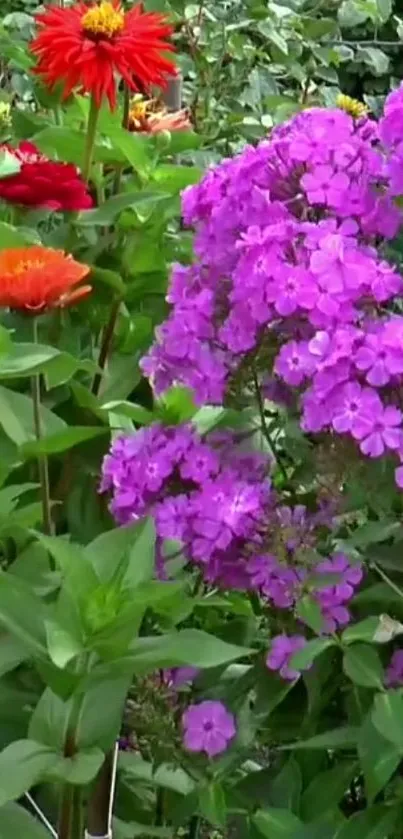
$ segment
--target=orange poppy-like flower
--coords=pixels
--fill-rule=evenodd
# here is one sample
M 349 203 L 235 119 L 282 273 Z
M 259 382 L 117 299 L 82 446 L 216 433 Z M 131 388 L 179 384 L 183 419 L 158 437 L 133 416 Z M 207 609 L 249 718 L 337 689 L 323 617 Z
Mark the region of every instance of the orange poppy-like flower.
M 176 70 L 173 62 L 164 54 L 175 49 L 166 39 L 173 32 L 165 15 L 153 12 L 144 12 L 142 2 L 125 12 L 118 0 L 103 0 L 99 4 L 95 2 L 88 3 L 80 2 L 61 8 L 55 4 L 46 6 L 44 11 L 35 16 L 41 30 L 30 44 L 30 51 L 39 59 L 35 70 L 50 88 L 61 82 L 64 97 L 69 96 L 74 89 L 91 94 L 98 106 L 106 97 L 112 109 L 116 106 L 116 76 L 120 76 L 132 90 L 148 89 L 150 85 L 165 86 L 166 78 Z
M 133 132 L 139 132 L 151 134 L 155 134 L 164 131 L 174 132 L 175 131 L 188 130 L 192 127 L 188 110 L 182 109 L 174 112 L 170 112 L 157 100 L 152 99 L 146 100 L 141 97 L 132 99 L 131 106 L 129 112 L 129 130 Z
M 64 307 L 71 304 L 89 293 L 93 289 L 89 284 L 75 288 L 90 271 L 89 267 L 76 261 L 62 251 L 38 246 L 6 249 L 0 252 L 0 306 L 20 310 L 30 314 L 39 314 L 48 308 Z

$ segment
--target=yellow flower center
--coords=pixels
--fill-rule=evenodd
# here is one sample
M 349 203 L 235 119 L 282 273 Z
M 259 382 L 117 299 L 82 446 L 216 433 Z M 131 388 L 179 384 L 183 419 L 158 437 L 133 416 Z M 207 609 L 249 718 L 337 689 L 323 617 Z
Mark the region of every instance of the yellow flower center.
M 363 103 L 349 96 L 344 94 L 339 94 L 336 101 L 338 107 L 343 110 L 354 118 L 359 118 L 365 116 L 368 112 L 368 107 Z
M 122 31 L 124 24 L 124 13 L 119 7 L 115 7 L 112 3 L 106 0 L 102 0 L 100 4 L 89 9 L 84 15 L 81 20 L 81 24 L 84 31 L 93 35 L 111 38 L 118 32 Z
M 29 270 L 43 268 L 44 266 L 44 262 L 40 260 L 22 260 L 13 268 L 13 274 L 18 275 L 22 274 Z

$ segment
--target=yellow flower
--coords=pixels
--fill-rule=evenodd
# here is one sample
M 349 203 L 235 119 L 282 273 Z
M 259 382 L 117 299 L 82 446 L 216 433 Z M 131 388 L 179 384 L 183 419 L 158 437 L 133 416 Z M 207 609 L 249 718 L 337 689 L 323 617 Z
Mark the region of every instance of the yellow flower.
M 344 94 L 339 94 L 336 101 L 337 106 L 353 117 L 358 119 L 367 115 L 369 109 L 364 103 L 349 96 Z

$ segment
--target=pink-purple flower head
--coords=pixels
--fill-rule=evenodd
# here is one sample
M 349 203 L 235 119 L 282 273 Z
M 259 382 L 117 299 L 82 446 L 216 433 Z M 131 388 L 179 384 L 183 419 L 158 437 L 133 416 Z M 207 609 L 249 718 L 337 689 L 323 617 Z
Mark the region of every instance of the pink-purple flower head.
M 209 758 L 213 758 L 225 752 L 236 734 L 235 718 L 220 701 L 208 700 L 189 706 L 182 716 L 182 724 L 184 733 L 183 740 L 186 751 L 198 753 L 204 752 Z
M 294 668 L 290 663 L 292 658 L 295 653 L 303 649 L 306 643 L 305 636 L 298 635 L 288 636 L 284 634 L 273 637 L 270 649 L 266 659 L 266 666 L 273 671 L 278 671 L 280 676 L 287 681 L 293 681 L 299 678 L 301 671 Z M 309 669 L 309 667 L 305 667 L 304 669 Z

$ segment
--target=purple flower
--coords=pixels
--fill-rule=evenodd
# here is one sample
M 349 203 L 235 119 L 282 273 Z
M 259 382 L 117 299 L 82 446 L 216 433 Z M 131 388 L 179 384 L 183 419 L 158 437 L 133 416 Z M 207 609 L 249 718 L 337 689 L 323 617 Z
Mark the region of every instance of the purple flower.
M 402 442 L 402 427 L 401 429 L 402 416 L 401 411 L 392 406 L 384 407 L 379 399 L 373 401 L 373 411 L 372 415 L 362 416 L 354 422 L 353 432 L 353 436 L 360 441 L 360 448 L 362 452 L 372 458 L 379 457 L 388 449 L 397 450 L 400 446 Z
M 333 207 L 339 207 L 342 201 L 344 193 L 348 190 L 350 183 L 349 177 L 344 172 L 335 172 L 331 166 L 327 165 L 321 165 L 313 169 L 311 173 L 304 174 L 301 180 L 301 185 L 306 191 L 310 203 L 314 205 L 319 204 L 327 204 Z
M 385 683 L 387 687 L 400 687 L 403 683 L 403 650 L 396 650 L 392 655 L 390 662 L 385 673 Z
M 230 742 L 236 735 L 235 718 L 220 701 L 207 700 L 196 705 L 190 705 L 183 715 L 182 722 L 184 733 L 184 747 L 191 752 L 205 752 L 210 759 L 226 751 Z
M 271 643 L 271 647 L 266 659 L 266 665 L 270 670 L 279 671 L 280 676 L 287 681 L 293 681 L 300 677 L 301 671 L 295 669 L 290 666 L 290 661 L 295 653 L 303 648 L 306 643 L 305 637 L 300 635 L 288 636 L 283 634 L 274 637 Z
M 337 553 L 331 558 L 321 561 L 315 566 L 315 572 L 323 575 L 330 574 L 337 575 L 340 579 L 328 587 L 320 588 L 314 595 L 321 608 L 322 614 L 324 619 L 326 632 L 334 632 L 338 627 L 348 624 L 350 617 L 349 611 L 345 604 L 349 602 L 354 595 L 355 589 L 361 582 L 363 575 L 361 565 L 351 565 L 347 556 L 342 553 Z
M 292 341 L 282 347 L 277 357 L 275 364 L 275 372 L 284 379 L 287 384 L 297 386 L 301 384 L 313 367 L 312 358 L 310 355 L 307 342 L 300 342 Z
M 385 344 L 383 334 L 375 333 L 366 336 L 363 345 L 359 348 L 354 357 L 354 362 L 358 370 L 366 371 L 366 378 L 368 383 L 376 387 L 382 386 L 388 383 L 393 375 L 403 372 L 403 355 L 400 349 L 394 349 Z

